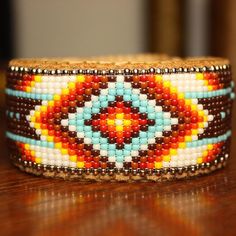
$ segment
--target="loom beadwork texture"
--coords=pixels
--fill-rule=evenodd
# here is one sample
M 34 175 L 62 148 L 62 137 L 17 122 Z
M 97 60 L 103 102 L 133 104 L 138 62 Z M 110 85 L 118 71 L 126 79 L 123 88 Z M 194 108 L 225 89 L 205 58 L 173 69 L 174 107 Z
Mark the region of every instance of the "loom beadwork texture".
M 24 162 L 47 166 L 71 168 L 77 170 L 115 170 L 122 171 L 126 170 L 153 171 L 171 168 L 183 168 L 191 166 L 198 166 L 204 163 L 211 163 L 229 155 L 229 150 L 231 131 L 231 108 L 234 95 L 230 70 L 220 70 L 218 71 L 211 71 L 172 73 L 121 74 L 108 74 L 102 75 L 94 74 L 50 74 L 10 71 L 8 75 L 6 92 L 7 102 L 7 117 L 8 121 L 7 134 L 11 154 Z

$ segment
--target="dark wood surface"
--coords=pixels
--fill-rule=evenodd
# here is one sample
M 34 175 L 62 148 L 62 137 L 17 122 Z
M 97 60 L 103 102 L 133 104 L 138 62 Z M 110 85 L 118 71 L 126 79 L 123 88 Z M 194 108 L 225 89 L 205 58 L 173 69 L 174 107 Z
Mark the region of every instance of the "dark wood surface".
M 236 143 L 234 139 L 232 149 L 232 154 L 227 167 L 208 176 L 174 182 L 156 183 L 83 183 L 41 178 L 24 173 L 12 166 L 8 159 L 4 134 L 4 112 L 2 108 L 0 127 L 0 148 L 1 152 L 0 163 L 0 235 L 127 235 L 236 235 Z M 236 133 L 233 131 L 233 139 Z

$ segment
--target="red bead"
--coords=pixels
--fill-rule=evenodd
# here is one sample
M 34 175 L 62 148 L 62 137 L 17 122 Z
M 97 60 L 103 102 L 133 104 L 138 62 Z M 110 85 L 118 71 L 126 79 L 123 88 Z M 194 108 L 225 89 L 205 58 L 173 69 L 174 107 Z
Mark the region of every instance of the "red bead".
M 92 162 L 93 169 L 94 168 L 99 168 L 99 164 L 100 166 L 99 162 Z
M 154 162 L 155 161 L 155 157 L 151 156 L 148 156 L 148 162 L 151 163 L 149 162 Z
M 123 111 L 125 114 L 129 114 L 131 112 L 131 108 L 129 107 L 123 107 Z
M 70 94 L 69 93 L 68 98 L 70 101 L 73 101 L 77 98 L 76 97 L 74 94 Z
M 100 114 L 100 119 L 107 119 L 107 114 Z
M 93 76 L 93 82 L 97 83 L 101 81 L 100 80 L 99 76 Z
M 109 114 L 115 113 L 115 108 L 113 107 L 108 107 L 107 109 Z
M 94 126 L 98 126 L 100 122 L 99 120 L 92 120 L 92 125 Z
M 127 138 L 131 137 L 131 132 L 129 131 L 124 131 L 123 133 L 124 137 L 129 137 Z
M 85 88 L 91 88 L 91 83 L 89 82 L 84 82 L 83 84 Z
M 162 150 L 156 149 L 155 151 L 155 155 L 160 156 L 162 155 Z
M 139 124 L 142 125 L 146 125 L 147 124 L 147 120 L 145 119 L 139 119 Z
M 132 116 L 132 119 L 137 120 L 135 119 L 139 119 L 139 114 L 138 113 L 134 113 L 130 116 Z
M 146 167 L 146 163 L 145 162 L 141 162 L 139 165 L 140 169 L 145 169 Z
M 198 117 L 197 116 L 193 116 L 192 115 L 191 120 L 192 123 L 196 123 L 198 121 Z
M 100 131 L 104 132 L 108 130 L 106 129 L 109 128 L 105 125 L 101 125 L 100 127 Z
M 119 108 L 123 108 L 124 105 L 123 102 L 116 102 L 116 106 Z
M 120 144 L 124 142 L 124 139 L 121 137 L 117 138 L 116 137 L 116 142 Z

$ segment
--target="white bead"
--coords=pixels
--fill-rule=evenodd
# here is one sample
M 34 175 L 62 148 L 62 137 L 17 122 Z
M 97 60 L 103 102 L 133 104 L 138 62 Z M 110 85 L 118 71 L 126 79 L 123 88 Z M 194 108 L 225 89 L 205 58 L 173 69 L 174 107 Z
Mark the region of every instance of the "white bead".
M 169 162 L 164 162 L 163 160 L 163 167 L 165 167 L 165 168 L 170 166 Z
M 140 94 L 140 93 L 139 89 L 133 89 L 132 92 L 134 94 Z
M 156 103 L 156 101 L 154 100 L 149 100 L 148 103 L 149 105 L 155 107 Z
M 138 156 L 138 151 L 132 150 L 131 152 L 131 156 Z
M 208 121 L 212 121 L 214 118 L 214 116 L 212 115 L 208 115 Z
M 77 131 L 77 137 L 80 138 L 84 138 L 84 133 L 78 133 Z
M 100 150 L 100 144 L 93 144 L 93 148 L 97 150 Z M 85 144 L 87 142 L 85 140 L 89 138 L 85 138 L 84 140 Z M 90 138 L 90 142 L 91 144 L 91 140 Z M 88 144 L 89 144 L 89 143 L 88 142 Z
M 103 95 L 108 95 L 108 91 L 110 90 L 107 89 L 102 89 L 101 91 L 100 89 L 100 94 Z
M 77 112 L 78 113 L 83 113 L 83 108 L 79 107 L 78 106 L 76 110 Z
M 150 138 L 148 141 L 149 144 L 154 144 L 155 142 L 155 138 Z
M 171 124 L 174 124 L 172 125 L 178 124 L 178 118 L 171 118 Z
M 124 76 L 123 75 L 119 75 L 116 77 L 116 81 L 119 82 L 123 83 L 124 81 Z
M 124 88 L 128 89 L 131 88 L 131 83 L 124 83 Z
M 147 150 L 147 145 L 146 144 L 142 144 L 140 147 L 141 150 Z
M 164 126 L 163 130 L 164 129 L 166 131 L 171 131 L 171 126 L 170 125 Z
M 93 143 L 91 142 L 93 141 L 89 138 L 84 138 L 84 143 L 89 144 Z M 98 145 L 97 143 L 96 145 Z M 94 144 L 94 146 L 95 146 L 95 145 Z
M 88 107 L 92 107 L 93 106 L 92 101 L 87 101 L 89 102 L 86 102 L 85 106 Z
M 160 106 L 155 106 L 155 111 L 158 112 L 162 112 L 162 107 Z
M 162 132 L 155 132 L 155 137 L 162 137 Z
M 108 154 L 109 153 L 105 150 L 100 150 L 100 155 L 103 156 L 107 156 Z
M 61 121 L 61 125 L 66 126 L 68 126 L 68 119 L 62 119 Z
M 69 162 L 69 166 L 73 168 L 77 167 L 76 166 L 76 162 Z
M 116 167 L 116 168 L 120 169 L 123 168 L 123 163 L 119 162 L 117 162 L 115 163 Z
M 69 113 L 68 116 L 69 119 L 75 119 L 76 115 L 75 113 Z
M 46 141 L 47 140 L 46 136 L 42 135 L 41 135 L 40 139 L 43 141 Z
M 69 165 L 69 161 L 63 161 L 62 164 L 63 166 L 68 167 Z
M 116 160 L 115 156 L 109 156 L 108 159 L 109 162 L 115 162 Z
M 130 156 L 126 156 L 125 158 L 125 162 L 131 162 L 132 161 L 132 157 Z
M 147 95 L 145 94 L 140 94 L 139 96 L 140 100 L 147 100 Z

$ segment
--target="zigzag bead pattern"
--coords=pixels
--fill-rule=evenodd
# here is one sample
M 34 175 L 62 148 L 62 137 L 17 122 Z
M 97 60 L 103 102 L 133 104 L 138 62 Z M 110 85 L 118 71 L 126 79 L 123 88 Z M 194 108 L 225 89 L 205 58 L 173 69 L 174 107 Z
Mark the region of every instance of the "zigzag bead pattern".
M 184 61 L 179 60 L 172 62 L 176 67 L 147 67 L 159 65 L 159 61 L 139 65 L 137 70 L 127 62 L 122 70 L 120 64 L 109 63 L 100 70 L 92 67 L 84 68 L 87 64 L 94 65 L 89 62 L 82 64 L 77 63 L 66 65 L 59 60 L 58 68 L 51 62 L 52 69 L 48 69 L 50 61 L 44 64 L 39 59 L 38 63 L 41 67 L 29 68 L 24 65 L 35 65 L 35 60 L 14 60 L 10 64 L 7 80 L 6 96 L 7 110 L 7 135 L 10 153 L 15 165 L 28 172 L 40 175 L 59 177 L 65 178 L 123 180 L 158 180 L 177 178 L 176 174 L 187 176 L 203 174 L 222 167 L 229 154 L 231 131 L 231 118 L 232 102 L 234 98 L 233 84 L 229 65 L 221 63 L 221 59 L 210 59 L 205 67 L 204 62 L 208 60 L 193 59 Z M 163 66 L 171 64 L 171 60 L 164 61 L 160 60 Z

